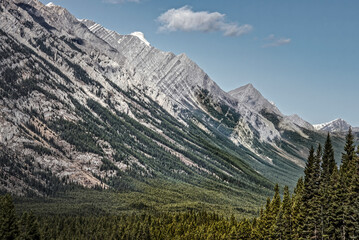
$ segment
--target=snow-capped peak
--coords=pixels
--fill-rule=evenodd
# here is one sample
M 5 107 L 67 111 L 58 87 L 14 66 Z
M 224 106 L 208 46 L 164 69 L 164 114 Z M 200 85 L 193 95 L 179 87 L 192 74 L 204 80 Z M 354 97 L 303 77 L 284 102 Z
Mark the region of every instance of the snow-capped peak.
M 57 6 L 52 2 L 48 2 L 50 3 L 46 4 L 46 7 L 52 7 Z
M 143 33 L 141 32 L 136 31 L 136 32 L 131 33 L 130 35 L 138 37 L 141 41 L 142 41 L 148 46 L 150 46 L 150 44 L 145 38 Z
M 351 126 L 350 124 L 349 124 L 344 120 L 340 118 L 339 118 L 332 121 L 326 123 L 318 124 L 313 125 L 316 130 L 332 132 L 343 132 L 348 131 Z

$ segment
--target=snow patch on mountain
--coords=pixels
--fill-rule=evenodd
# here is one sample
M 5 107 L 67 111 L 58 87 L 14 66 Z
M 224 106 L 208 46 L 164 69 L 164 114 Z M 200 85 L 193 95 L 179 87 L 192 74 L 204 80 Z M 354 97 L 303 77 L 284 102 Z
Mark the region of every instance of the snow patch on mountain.
M 48 2 L 50 3 L 46 4 L 46 7 L 52 7 L 57 6 L 52 2 Z
M 130 35 L 138 37 L 141 41 L 142 41 L 148 46 L 150 46 L 150 44 L 145 38 L 144 34 L 141 32 L 136 31 L 136 32 L 131 33 Z

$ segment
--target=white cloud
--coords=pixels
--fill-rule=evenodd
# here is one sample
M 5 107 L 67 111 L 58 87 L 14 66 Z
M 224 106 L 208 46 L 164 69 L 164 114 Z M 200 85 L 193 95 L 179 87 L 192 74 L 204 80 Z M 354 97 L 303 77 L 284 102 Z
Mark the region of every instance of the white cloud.
M 139 0 L 103 0 L 103 2 L 114 4 L 119 4 L 127 2 L 135 2 L 137 3 L 141 1 Z
M 160 31 L 184 31 L 188 32 L 192 31 L 209 32 L 213 32 L 218 31 L 223 32 L 223 36 L 240 36 L 249 32 L 254 28 L 252 26 L 247 24 L 243 25 L 239 25 L 235 23 L 229 23 L 225 22 L 225 15 L 217 12 L 213 12 L 211 13 L 206 11 L 194 12 L 189 6 L 185 6 L 177 9 L 171 9 L 160 15 L 157 19 L 161 25 L 159 28 Z
M 264 39 L 265 40 L 274 40 L 275 39 L 275 35 L 273 34 L 271 34 Z
M 262 47 L 266 48 L 269 47 L 276 47 L 284 45 L 291 43 L 291 39 L 289 38 L 276 38 L 274 34 L 270 34 L 268 37 L 264 38 L 265 41 L 269 41 L 269 43 L 263 45 Z

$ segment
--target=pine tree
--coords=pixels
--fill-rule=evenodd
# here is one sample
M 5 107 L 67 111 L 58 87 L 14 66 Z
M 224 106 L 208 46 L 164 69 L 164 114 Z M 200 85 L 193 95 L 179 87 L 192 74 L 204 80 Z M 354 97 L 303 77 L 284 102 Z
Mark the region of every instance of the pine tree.
M 284 190 L 283 199 L 277 219 L 276 226 L 275 235 L 276 239 L 291 239 L 292 237 L 292 206 L 291 199 L 288 186 L 285 186 Z
M 335 167 L 332 175 L 330 180 L 329 189 L 329 203 L 327 217 L 328 221 L 328 225 L 325 231 L 324 236 L 325 237 L 330 237 L 330 239 L 340 239 L 342 234 L 341 235 L 343 224 L 343 217 L 342 217 L 344 213 L 343 209 L 343 205 L 341 201 L 342 188 L 341 185 L 339 173 L 337 167 Z
M 314 195 L 313 187 L 314 179 L 314 168 L 315 162 L 314 149 L 315 148 L 311 147 L 306 165 L 304 172 L 305 173 L 304 184 L 303 202 L 305 214 L 304 215 L 305 217 L 303 226 L 303 230 L 300 234 L 303 236 L 312 236 L 313 228 L 313 224 L 314 220 L 312 215 L 313 213 L 310 209 L 312 200 Z
M 314 239 L 321 239 L 321 237 L 323 230 L 322 225 L 323 221 L 322 208 L 321 202 L 322 198 L 320 190 L 321 183 L 322 177 L 321 170 L 322 152 L 322 148 L 320 144 L 319 143 L 315 157 L 315 161 L 313 175 L 313 189 L 314 193 L 311 206 L 312 215 L 314 220 L 314 234 L 313 232 Z
M 265 220 L 265 211 L 262 207 L 260 210 L 259 217 L 257 219 L 253 219 L 255 220 L 253 223 L 253 228 L 252 235 L 256 237 L 255 239 L 263 239 L 264 237 Z M 270 201 L 268 197 L 267 199 L 267 204 Z
M 298 181 L 296 186 L 294 190 L 294 193 L 292 199 L 292 239 L 300 239 L 302 235 L 303 228 L 305 216 L 304 213 L 305 212 L 304 207 L 303 201 L 304 189 L 304 181 L 302 177 L 298 179 Z
M 347 218 L 346 217 L 345 224 L 347 225 L 347 229 L 348 237 L 351 239 L 355 239 L 359 237 L 359 156 L 355 154 L 353 161 L 351 165 L 351 170 L 348 171 L 350 171 L 352 175 L 351 177 L 351 181 L 349 186 L 347 196 L 348 200 L 348 205 L 345 209 Z M 358 149 L 357 153 L 359 151 L 359 147 L 358 145 Z
M 324 147 L 322 159 L 322 180 L 327 183 L 329 182 L 332 174 L 336 165 L 334 156 L 334 152 L 331 140 L 330 134 L 328 133 L 326 141 Z
M 275 193 L 272 200 L 270 204 L 270 211 L 271 217 L 273 221 L 274 222 L 278 214 L 281 204 L 281 200 L 279 190 L 279 186 L 280 185 L 276 184 L 274 189 Z
M 278 184 L 276 184 L 274 190 L 275 192 L 273 197 L 271 201 L 270 198 L 267 198 L 266 206 L 264 211 L 261 211 L 261 215 L 258 220 L 257 227 L 257 231 L 256 229 L 257 235 L 261 235 L 261 239 L 271 239 L 273 236 L 276 226 L 275 227 L 277 217 L 280 209 L 281 203 Z
M 261 219 L 260 220 L 261 222 L 259 232 L 263 239 L 269 239 L 270 235 L 270 230 L 272 225 L 271 216 L 271 201 L 269 197 L 268 196 L 266 203 L 265 209 Z
M 18 229 L 17 221 L 15 213 L 15 209 L 12 198 L 9 194 L 6 195 L 0 198 L 0 239 L 6 239 L 4 240 L 11 239 L 15 239 L 18 235 L 19 232 Z
M 306 166 L 304 172 L 305 175 L 304 180 L 304 187 L 305 189 L 309 189 L 311 187 L 313 175 L 313 171 L 315 162 L 314 149 L 315 148 L 311 147 L 307 161 Z
M 305 170 L 305 176 L 303 201 L 305 212 L 305 219 L 303 229 L 303 235 L 315 239 L 319 239 L 321 234 L 320 233 L 320 223 L 321 218 L 320 213 L 321 213 L 320 202 L 320 177 L 321 149 L 321 145 L 319 145 L 316 153 L 314 156 L 314 150 L 312 146 L 309 155 L 307 164 Z
M 351 187 L 356 174 L 356 155 L 354 143 L 354 137 L 350 128 L 346 138 L 346 143 L 344 149 L 344 153 L 342 153 L 342 163 L 340 169 L 340 178 L 341 188 L 339 196 L 343 211 L 342 217 L 341 236 L 343 238 L 348 238 L 350 233 L 353 232 L 354 227 L 356 219 L 352 219 L 352 215 L 355 210 L 353 209 L 355 198 L 351 192 Z
M 331 141 L 330 134 L 328 133 L 323 152 L 321 170 L 320 194 L 321 196 L 320 202 L 321 204 L 320 208 L 321 216 L 320 222 L 321 234 L 324 236 L 328 236 L 328 231 L 329 219 L 328 219 L 330 200 L 329 192 L 331 181 L 331 177 L 334 171 L 337 171 L 337 169 L 334 157 L 334 152 L 333 147 Z
M 357 239 L 359 236 L 359 175 L 357 171 L 352 178 L 352 182 L 349 188 L 349 192 L 348 196 L 349 200 L 349 204 L 348 208 L 347 213 L 348 218 L 346 222 L 348 235 L 350 239 Z
M 354 138 L 351 128 L 350 128 L 348 133 L 346 136 L 346 143 L 344 149 L 344 151 L 346 152 L 342 153 L 342 159 L 341 172 L 348 174 L 349 174 L 351 165 L 353 164 L 356 155 L 355 153 Z

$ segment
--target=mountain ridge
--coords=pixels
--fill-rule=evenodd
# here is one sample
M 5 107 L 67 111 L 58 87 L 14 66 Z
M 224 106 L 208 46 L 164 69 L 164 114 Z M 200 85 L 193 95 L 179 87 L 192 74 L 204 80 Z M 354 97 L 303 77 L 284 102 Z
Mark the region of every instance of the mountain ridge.
M 154 182 L 158 181 L 198 187 L 206 193 L 210 190 L 233 197 L 242 196 L 241 201 L 256 205 L 254 199 L 264 199 L 275 182 L 292 186 L 302 173 L 309 146 L 325 140 L 326 135 L 312 130 L 299 116 L 284 116 L 251 85 L 246 97 L 252 92 L 256 93 L 258 102 L 237 99 L 224 91 L 195 63 L 184 54 L 177 55 L 160 50 L 148 45 L 136 36 L 119 34 L 89 20 L 79 20 L 59 6 L 45 6 L 36 0 L 26 1 L 1 1 L 0 10 L 1 92 L 0 142 L 5 150 L 3 156 L 12 155 L 17 168 L 9 168 L 10 161 L 1 162 L 6 170 L 0 175 L 1 189 L 18 194 L 46 195 L 48 189 L 74 183 L 89 188 L 112 188 L 119 191 L 141 191 L 145 187 L 151 189 L 160 188 Z M 343 138 L 333 140 L 336 149 L 343 144 Z M 44 178 L 36 179 L 39 174 Z

